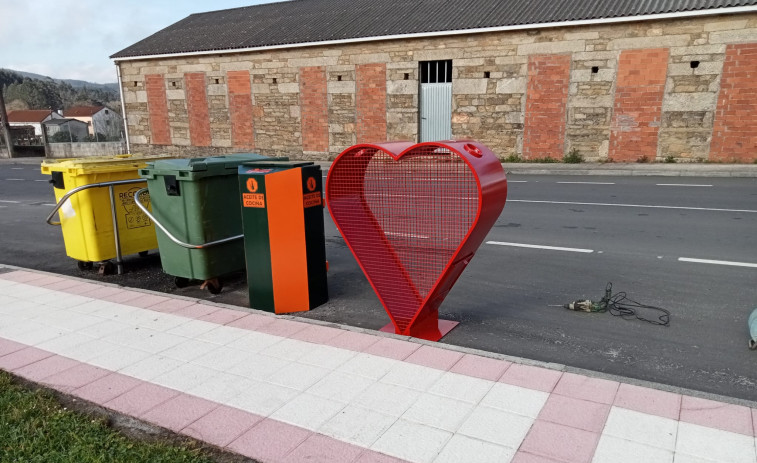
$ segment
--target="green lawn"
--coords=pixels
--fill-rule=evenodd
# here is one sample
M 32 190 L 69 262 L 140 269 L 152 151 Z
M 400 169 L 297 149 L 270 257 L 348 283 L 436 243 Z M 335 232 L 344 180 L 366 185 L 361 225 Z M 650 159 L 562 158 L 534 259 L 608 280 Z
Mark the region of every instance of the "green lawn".
M 0 371 L 0 462 L 38 463 L 133 462 L 144 462 L 155 463 L 166 462 L 208 463 L 212 461 L 198 450 L 157 443 L 133 441 L 107 426 L 103 420 L 93 418 L 68 410 L 61 406 L 51 394 L 41 391 L 32 391 L 15 384 L 9 374 Z

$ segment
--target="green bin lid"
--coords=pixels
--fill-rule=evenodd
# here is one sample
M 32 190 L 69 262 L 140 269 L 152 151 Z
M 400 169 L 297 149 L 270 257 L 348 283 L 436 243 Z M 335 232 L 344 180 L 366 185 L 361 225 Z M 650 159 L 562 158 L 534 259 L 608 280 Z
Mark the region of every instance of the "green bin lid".
M 155 176 L 166 175 L 175 175 L 183 177 L 225 175 L 236 174 L 236 170 L 239 165 L 248 162 L 279 160 L 286 160 L 289 158 L 272 158 L 255 153 L 236 153 L 228 155 L 205 157 L 164 160 L 148 163 L 146 167 L 140 170 L 140 175 L 144 178 L 151 178 Z

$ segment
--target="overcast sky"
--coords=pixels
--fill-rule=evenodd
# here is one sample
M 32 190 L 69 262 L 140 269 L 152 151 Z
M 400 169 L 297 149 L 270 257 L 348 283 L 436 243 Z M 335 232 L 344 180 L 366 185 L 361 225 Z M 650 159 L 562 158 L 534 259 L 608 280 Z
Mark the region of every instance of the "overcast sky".
M 109 56 L 146 37 L 194 13 L 210 11 L 273 2 L 270 0 L 69 0 L 0 0 L 0 68 L 37 73 L 60 79 L 77 79 L 100 83 L 117 82 L 115 66 Z

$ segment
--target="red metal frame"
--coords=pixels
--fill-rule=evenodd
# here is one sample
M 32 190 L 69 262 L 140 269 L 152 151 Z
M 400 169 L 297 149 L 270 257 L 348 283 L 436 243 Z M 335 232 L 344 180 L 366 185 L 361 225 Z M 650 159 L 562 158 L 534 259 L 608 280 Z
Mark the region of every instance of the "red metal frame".
M 407 142 L 356 145 L 342 152 L 333 163 L 326 181 L 327 205 L 336 225 L 389 315 L 396 333 L 436 341 L 455 326 L 438 319 L 438 308 L 471 259 L 502 211 L 506 200 L 507 186 L 504 170 L 495 155 L 485 146 L 475 141 L 446 141 L 415 144 Z

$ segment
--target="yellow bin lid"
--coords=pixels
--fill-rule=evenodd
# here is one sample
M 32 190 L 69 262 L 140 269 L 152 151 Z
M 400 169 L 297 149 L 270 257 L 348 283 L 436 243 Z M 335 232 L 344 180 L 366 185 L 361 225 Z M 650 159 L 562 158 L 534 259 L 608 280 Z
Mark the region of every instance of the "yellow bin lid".
M 150 162 L 163 159 L 171 159 L 175 157 L 171 155 L 155 155 L 151 156 L 122 154 L 121 155 L 92 157 L 86 158 L 72 158 L 49 160 L 43 161 L 41 165 L 41 173 L 49 175 L 53 172 L 64 172 L 72 176 L 96 173 L 119 172 L 139 169 L 145 167 L 147 162 Z

